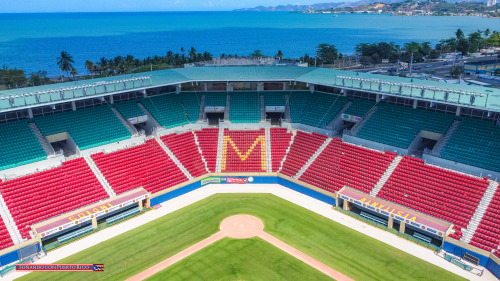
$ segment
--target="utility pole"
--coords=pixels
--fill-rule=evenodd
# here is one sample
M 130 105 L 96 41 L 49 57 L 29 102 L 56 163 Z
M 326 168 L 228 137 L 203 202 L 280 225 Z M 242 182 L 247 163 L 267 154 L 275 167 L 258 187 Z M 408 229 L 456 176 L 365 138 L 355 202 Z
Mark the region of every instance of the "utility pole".
M 412 71 L 413 57 L 413 53 L 411 52 L 410 67 L 410 73 L 409 73 L 411 77 Z

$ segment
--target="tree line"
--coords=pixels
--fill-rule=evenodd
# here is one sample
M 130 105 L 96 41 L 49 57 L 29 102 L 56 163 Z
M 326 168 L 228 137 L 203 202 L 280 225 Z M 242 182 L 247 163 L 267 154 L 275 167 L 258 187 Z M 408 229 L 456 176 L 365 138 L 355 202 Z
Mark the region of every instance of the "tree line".
M 355 45 L 355 51 L 361 65 L 378 65 L 384 60 L 393 63 L 400 61 L 409 61 L 413 57 L 413 61 L 434 60 L 438 58 L 444 53 L 459 52 L 463 55 L 476 52 L 485 47 L 500 46 L 500 32 L 487 29 L 483 31 L 478 30 L 467 35 L 459 28 L 452 37 L 440 40 L 433 48 L 430 42 L 408 42 L 401 46 L 393 42 L 363 43 Z M 186 63 L 192 63 L 212 60 L 212 54 L 206 51 L 202 53 L 192 47 L 188 50 L 182 48 L 176 53 L 169 51 L 163 56 L 157 56 L 140 59 L 130 55 L 111 58 L 102 57 L 97 61 L 85 60 L 85 66 L 86 74 L 81 78 L 86 79 L 94 77 L 100 77 L 144 72 L 163 69 L 181 67 Z M 9 68 L 4 65 L 0 70 L 0 84 L 10 88 L 16 88 L 28 86 L 36 86 L 58 82 L 50 79 L 45 71 L 39 71 L 26 75 L 25 71 L 17 68 Z M 312 56 L 306 54 L 298 59 L 313 66 L 319 66 L 323 64 L 334 64 L 344 57 L 333 44 L 321 43 L 316 48 L 316 53 Z M 56 59 L 57 64 L 61 74 L 74 79 L 79 73 L 74 66 L 75 62 L 72 55 L 63 50 Z M 255 50 L 249 57 L 265 57 L 260 50 Z M 284 56 L 283 52 L 280 50 L 274 55 L 277 59 L 282 60 Z M 221 58 L 239 57 L 237 55 L 231 55 L 221 54 Z

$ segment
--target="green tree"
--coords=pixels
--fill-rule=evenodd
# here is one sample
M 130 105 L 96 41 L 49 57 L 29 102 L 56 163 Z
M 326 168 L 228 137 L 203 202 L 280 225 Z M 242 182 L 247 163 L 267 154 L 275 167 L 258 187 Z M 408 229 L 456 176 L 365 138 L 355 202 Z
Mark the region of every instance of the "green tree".
M 11 69 L 9 68 L 4 65 L 2 69 L 0 71 L 0 82 L 5 85 L 9 88 L 17 88 L 21 87 L 27 82 L 27 78 L 25 74 L 24 70 L 16 69 L 17 68 Z
M 36 86 L 48 84 L 50 81 L 50 80 L 47 76 L 47 72 L 43 71 L 37 71 L 39 72 L 31 73 L 30 76 L 27 82 L 28 86 Z
M 484 35 L 486 36 L 489 36 L 491 32 L 489 28 L 488 28 L 484 31 Z
M 278 57 L 280 61 L 282 60 L 283 56 L 283 54 L 281 50 L 278 50 L 277 55 L 276 53 L 276 57 Z
M 89 60 L 86 60 L 85 63 L 85 69 L 87 70 L 87 74 L 90 74 L 94 72 L 94 68 L 95 66 L 93 62 Z
M 196 58 L 196 49 L 193 47 L 191 47 L 189 52 L 189 56 L 192 61 L 194 61 Z
M 462 55 L 466 55 L 468 53 L 470 45 L 468 40 L 464 38 L 462 38 L 458 40 L 456 49 L 460 52 L 461 52 Z
M 487 46 L 500 46 L 500 33 L 496 31 L 495 31 L 491 34 L 492 35 L 484 40 L 484 44 Z
M 434 60 L 438 59 L 440 55 L 440 51 L 436 49 L 434 49 L 430 51 L 429 55 L 429 59 Z
M 459 27 L 455 33 L 457 39 L 463 39 L 464 37 L 464 33 Z
M 254 51 L 251 55 L 250 53 L 250 57 L 264 57 L 264 56 L 261 52 L 261 50 L 254 50 Z
M 74 67 L 72 67 L 71 70 L 70 74 L 73 76 L 73 80 L 77 74 L 78 76 L 78 72 L 76 68 Z
M 462 78 L 460 77 L 464 74 L 464 70 L 462 66 L 456 65 L 451 67 L 449 72 L 452 78 L 456 78 L 457 79 Z
M 469 52 L 474 53 L 478 52 L 480 49 L 484 47 L 484 39 L 482 36 L 480 31 L 476 31 L 476 32 L 471 33 L 468 35 L 469 47 Z
M 316 51 L 316 56 L 324 63 L 334 63 L 334 62 L 338 57 L 338 52 L 337 48 L 333 45 L 326 43 L 322 43 L 317 46 Z
M 74 63 L 73 57 L 68 53 L 66 51 L 62 51 L 59 57 L 57 57 L 57 64 L 62 72 L 66 72 L 68 77 L 69 77 L 69 72 L 73 67 L 72 63 Z

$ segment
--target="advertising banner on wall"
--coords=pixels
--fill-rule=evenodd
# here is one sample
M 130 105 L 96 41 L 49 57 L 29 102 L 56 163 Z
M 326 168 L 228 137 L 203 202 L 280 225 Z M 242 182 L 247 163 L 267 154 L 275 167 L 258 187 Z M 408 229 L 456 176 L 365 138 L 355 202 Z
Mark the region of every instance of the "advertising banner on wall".
M 204 110 L 206 111 L 204 112 L 224 112 L 225 110 L 225 106 L 205 106 Z
M 284 112 L 285 110 L 285 106 L 266 106 L 265 108 L 266 112 Z
M 142 115 L 144 116 L 141 116 L 129 118 L 127 120 L 132 124 L 142 123 L 147 121 L 147 115 Z
M 226 183 L 230 184 L 234 183 L 239 184 L 244 184 L 253 182 L 253 177 L 242 178 L 238 177 L 210 177 L 205 179 L 201 180 L 201 184 L 202 186 L 207 184 L 218 183 Z
M 362 117 L 350 115 L 348 114 L 341 114 L 341 119 L 345 121 L 354 122 L 356 123 L 362 120 Z

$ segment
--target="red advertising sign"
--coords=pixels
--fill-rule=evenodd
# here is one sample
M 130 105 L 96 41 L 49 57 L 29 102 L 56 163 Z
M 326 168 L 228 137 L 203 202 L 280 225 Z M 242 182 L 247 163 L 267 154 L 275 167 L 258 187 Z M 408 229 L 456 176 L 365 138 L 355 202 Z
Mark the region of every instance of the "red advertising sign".
M 243 184 L 248 183 L 248 178 L 228 178 L 230 177 L 226 178 L 226 182 L 229 183 L 236 183 Z

